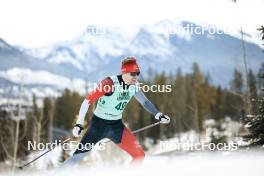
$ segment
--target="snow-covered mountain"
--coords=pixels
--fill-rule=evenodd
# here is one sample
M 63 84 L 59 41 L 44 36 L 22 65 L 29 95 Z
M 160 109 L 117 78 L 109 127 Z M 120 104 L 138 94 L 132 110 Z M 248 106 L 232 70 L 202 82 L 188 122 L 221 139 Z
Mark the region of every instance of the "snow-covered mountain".
M 97 82 L 104 77 L 110 74 L 115 74 L 120 72 L 120 61 L 124 55 L 135 55 L 138 59 L 144 77 L 149 67 L 157 71 L 174 72 L 179 66 L 185 72 L 190 72 L 193 62 L 197 62 L 205 74 L 210 73 L 213 83 L 227 86 L 232 76 L 234 68 L 243 69 L 241 40 L 236 35 L 227 33 L 219 34 L 211 34 L 207 31 L 202 34 L 191 34 L 184 31 L 186 26 L 201 27 L 200 25 L 184 21 L 165 20 L 150 26 L 126 27 L 90 26 L 80 35 L 71 40 L 56 43 L 40 48 L 31 48 L 15 47 L 11 46 L 3 40 L 0 40 L 0 77 L 13 82 L 18 83 L 19 79 L 16 75 L 20 73 L 26 78 L 31 78 L 24 82 L 28 84 L 42 84 L 55 86 L 60 88 L 65 87 L 72 87 L 74 80 L 78 80 L 84 84 L 85 81 L 93 82 Z M 261 49 L 256 43 L 245 41 L 246 53 L 249 66 L 256 72 L 259 68 L 260 64 L 264 61 L 264 54 Z M 250 35 L 245 35 L 245 37 L 250 37 Z
M 119 71 L 121 57 L 125 55 L 134 55 L 138 57 L 143 73 L 150 67 L 159 71 L 164 71 L 171 72 L 175 71 L 177 67 L 181 67 L 185 71 L 190 71 L 193 62 L 197 62 L 201 65 L 202 71 L 210 73 L 215 84 L 227 85 L 232 75 L 234 68 L 242 69 L 242 53 L 241 40 L 232 34 L 209 34 L 208 31 L 201 35 L 184 33 L 177 29 L 182 29 L 188 25 L 198 27 L 200 26 L 189 22 L 182 21 L 164 20 L 152 26 L 143 26 L 131 28 L 115 28 L 104 26 L 89 26 L 84 33 L 70 41 L 60 42 L 46 47 L 34 49 L 26 50 L 29 54 L 51 63 L 58 65 L 70 65 L 78 72 L 85 72 L 82 78 L 94 81 L 98 80 L 106 75 L 115 73 Z M 249 66 L 255 71 L 257 70 L 264 57 L 259 46 L 250 42 L 245 42 L 246 50 Z M 78 77 L 77 73 L 73 73 L 74 76 Z M 223 70 L 225 74 L 222 74 Z
M 76 77 L 84 74 L 79 71 L 69 64 L 61 64 L 61 65 L 50 63 L 48 61 L 37 58 L 27 54 L 19 49 L 15 47 L 10 45 L 2 39 L 0 39 L 0 62 L 1 60 L 0 69 L 0 104 L 4 104 L 11 101 L 16 102 L 21 97 L 21 101 L 25 104 L 32 102 L 27 98 L 32 98 L 32 94 L 35 94 L 38 98 L 42 98 L 48 95 L 51 96 L 57 96 L 59 92 L 59 89 L 64 89 L 62 88 L 68 87 L 75 90 L 85 86 L 84 80 Z M 74 78 L 71 73 L 74 72 L 76 76 Z M 84 93 L 83 89 L 79 90 Z

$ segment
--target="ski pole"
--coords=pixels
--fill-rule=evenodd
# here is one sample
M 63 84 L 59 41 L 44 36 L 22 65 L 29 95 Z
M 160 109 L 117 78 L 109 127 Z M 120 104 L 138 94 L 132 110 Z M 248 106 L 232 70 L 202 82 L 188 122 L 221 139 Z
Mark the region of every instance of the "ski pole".
M 29 162 L 23 165 L 18 167 L 20 169 L 22 169 L 32 163 L 40 158 L 54 149 L 55 148 L 51 148 L 45 152 L 32 160 Z M 154 123 L 150 125 L 148 125 L 142 128 L 138 129 L 134 131 L 131 132 L 134 134 L 136 134 L 137 133 L 153 127 L 160 124 L 160 122 L 155 122 L 157 123 Z M 63 144 L 70 140 L 72 138 L 68 138 L 61 143 Z M 104 143 L 110 142 L 110 140 L 109 140 Z
M 29 162 L 23 165 L 18 167 L 20 169 L 22 169 L 35 161 L 39 159 L 39 158 L 53 150 L 55 148 L 51 148 L 49 149 L 45 152 L 32 160 Z M 72 138 L 68 138 L 61 143 L 63 144 L 70 140 Z
M 136 134 L 137 133 L 145 130 L 151 128 L 160 124 L 162 122 L 157 122 L 152 124 L 151 124 L 139 129 L 132 131 L 133 134 Z M 108 140 L 103 143 L 107 143 L 111 141 L 112 140 Z
M 154 123 L 150 125 L 144 127 L 136 130 L 131 132 L 134 134 L 136 134 L 137 133 L 145 130 L 153 127 L 160 124 L 160 122 L 155 122 L 157 123 Z

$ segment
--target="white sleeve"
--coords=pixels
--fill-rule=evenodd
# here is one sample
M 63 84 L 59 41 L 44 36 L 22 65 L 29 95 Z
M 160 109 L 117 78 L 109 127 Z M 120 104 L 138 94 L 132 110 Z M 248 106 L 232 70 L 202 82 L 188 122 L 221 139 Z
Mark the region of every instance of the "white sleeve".
M 89 100 L 85 99 L 82 103 L 79 111 L 78 120 L 77 118 L 76 124 L 80 124 L 83 125 L 85 116 L 88 110 L 89 106 L 90 105 Z

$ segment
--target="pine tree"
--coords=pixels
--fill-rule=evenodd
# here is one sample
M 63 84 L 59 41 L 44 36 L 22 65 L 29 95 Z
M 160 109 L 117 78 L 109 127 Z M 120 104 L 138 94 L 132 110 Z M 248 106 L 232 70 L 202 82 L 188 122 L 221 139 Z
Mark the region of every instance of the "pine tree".
M 231 88 L 230 93 L 232 93 L 232 96 L 228 97 L 230 98 L 229 100 L 230 106 L 232 109 L 232 115 L 234 116 L 230 116 L 235 120 L 239 120 L 241 113 L 245 109 L 244 107 L 243 92 L 243 82 L 242 75 L 239 71 L 235 69 L 234 73 L 234 77 L 232 81 L 231 82 Z
M 253 112 L 253 114 L 257 112 L 257 101 L 256 103 L 257 95 L 257 87 L 256 78 L 252 70 L 250 69 L 248 74 L 249 84 L 249 94 L 251 95 L 249 95 L 251 103 L 251 112 Z
M 237 94 L 242 94 L 243 84 L 242 74 L 236 69 L 235 68 L 234 74 L 234 78 L 231 83 L 231 90 L 235 92 Z
M 174 96 L 174 97 L 172 96 L 168 99 L 172 99 L 174 100 L 173 103 L 169 104 L 174 107 L 171 107 L 171 108 L 173 112 L 176 116 L 176 121 L 174 125 L 178 132 L 180 132 L 188 130 L 188 127 L 185 126 L 184 123 L 186 111 L 186 99 L 187 93 L 185 87 L 186 87 L 185 78 L 184 78 L 180 69 L 178 69 L 175 82 L 174 88 L 172 93 Z
M 263 97 L 259 100 L 258 101 L 258 110 L 256 114 L 252 116 L 246 116 L 244 120 L 245 125 L 248 129 L 249 130 L 249 134 L 244 136 L 244 139 L 249 142 L 250 145 L 264 145 L 264 97 Z
M 218 86 L 217 90 L 217 94 L 214 107 L 213 110 L 214 119 L 219 120 L 223 118 L 224 118 L 223 103 L 224 105 L 223 100 L 222 90 L 221 86 Z
M 190 128 L 188 129 L 193 129 L 197 131 L 199 131 L 198 118 L 198 114 L 197 97 L 196 98 L 194 90 L 193 88 L 191 79 L 191 75 L 186 75 L 186 90 L 188 93 L 186 97 L 186 107 L 185 122 L 187 122 L 186 125 Z
M 258 77 L 258 87 L 259 89 L 264 91 L 264 63 L 262 63 L 260 70 L 259 68 Z
M 205 94 L 203 89 L 204 79 L 198 64 L 196 63 L 193 64 L 192 82 L 192 86 L 194 91 L 194 95 L 196 98 L 196 103 L 197 107 L 196 109 L 197 113 L 198 113 L 196 117 L 197 117 L 198 129 L 199 132 L 202 132 L 203 128 L 203 122 L 205 117 L 206 111 L 206 103 L 204 103 L 204 94 Z
M 43 101 L 43 129 L 44 127 L 43 132 L 44 130 L 43 135 L 44 141 L 47 141 L 52 142 L 52 114 L 53 116 L 52 111 L 52 105 L 51 100 L 47 97 L 45 97 Z
M 35 142 L 36 140 L 36 143 L 40 143 L 41 141 L 41 137 L 42 137 L 41 135 L 42 131 L 41 127 L 42 123 L 42 115 L 40 109 L 37 104 L 37 99 L 35 95 L 33 93 L 32 104 L 32 114 L 31 112 L 32 118 L 32 122 L 30 124 L 32 131 L 31 130 L 32 134 L 32 137 Z
M 245 140 L 249 142 L 249 145 L 264 145 L 264 96 L 262 95 L 257 101 L 257 111 L 255 114 L 248 116 L 244 117 L 244 121 L 245 127 L 247 127 L 249 131 L 249 134 L 245 135 L 244 138 Z M 260 70 L 259 75 L 260 79 L 264 79 L 264 71 Z
M 62 95 L 62 96 L 57 98 L 55 103 L 54 118 L 54 125 L 56 125 L 58 127 L 63 128 L 70 131 L 75 123 L 74 119 L 78 114 L 80 106 L 84 98 L 79 95 L 79 94 L 75 92 L 71 92 L 69 89 L 65 89 Z
M 256 30 L 260 31 L 261 34 L 261 38 L 264 42 L 264 26 L 262 25 Z M 263 45 L 264 45 L 264 44 L 263 43 Z

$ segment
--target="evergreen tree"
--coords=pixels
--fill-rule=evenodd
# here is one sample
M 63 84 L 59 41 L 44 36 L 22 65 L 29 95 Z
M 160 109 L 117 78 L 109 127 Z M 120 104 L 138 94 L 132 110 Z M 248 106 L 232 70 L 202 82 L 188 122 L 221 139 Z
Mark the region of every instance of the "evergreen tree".
M 54 119 L 54 125 L 56 125 L 58 127 L 65 128 L 63 129 L 71 130 L 74 124 L 75 124 L 74 120 L 75 118 L 78 114 L 80 106 L 84 98 L 79 95 L 79 94 L 75 92 L 71 92 L 69 89 L 65 89 L 61 97 L 58 97 L 55 102 Z
M 262 63 L 261 66 L 260 70 L 259 68 L 258 77 L 258 87 L 259 89 L 264 91 L 264 63 Z
M 186 112 L 186 98 L 187 94 L 186 89 L 186 84 L 184 76 L 182 74 L 181 69 L 178 69 L 176 77 L 175 84 L 173 85 L 172 96 L 170 96 L 169 100 L 173 100 L 173 102 L 169 104 L 174 107 L 171 107 L 172 113 L 176 115 L 175 123 L 173 124 L 177 131 L 174 132 L 180 132 L 188 130 L 188 127 L 184 125 L 185 118 Z M 186 121 L 185 123 L 187 123 Z
M 42 133 L 42 117 L 43 117 L 39 108 L 37 104 L 37 100 L 35 95 L 34 93 L 32 100 L 32 132 L 33 140 L 37 142 L 35 143 L 40 143 L 42 139 L 41 137 Z
M 52 140 L 52 124 L 53 126 L 52 121 L 52 115 L 53 117 L 52 111 L 53 107 L 52 106 L 51 100 L 47 97 L 45 97 L 43 101 L 43 131 L 44 129 L 43 135 L 43 139 L 44 137 L 45 141 L 47 141 L 51 142 Z
M 199 67 L 200 66 L 196 63 L 193 64 L 192 82 L 193 89 L 194 93 L 194 95 L 196 98 L 197 103 L 196 101 L 197 109 L 196 107 L 197 113 L 198 113 L 196 117 L 197 117 L 197 121 L 198 129 L 199 132 L 202 132 L 203 128 L 203 122 L 205 117 L 204 117 L 206 113 L 205 114 L 206 108 L 206 104 L 204 104 L 203 99 L 204 91 L 202 86 L 204 82 L 204 79 Z
M 251 113 L 252 111 L 254 115 L 257 111 L 257 101 L 256 103 L 257 95 L 257 87 L 256 78 L 252 70 L 250 69 L 248 74 L 249 86 L 249 94 L 251 95 L 249 95 L 251 103 Z
M 217 94 L 215 102 L 215 105 L 213 109 L 214 113 L 213 111 L 213 118 L 217 121 L 218 121 L 224 118 L 224 111 L 223 104 L 224 106 L 223 97 L 222 90 L 221 86 L 218 86 L 217 90 Z
M 191 129 L 189 130 L 194 129 L 195 131 L 199 131 L 198 118 L 198 109 L 197 102 L 193 86 L 192 85 L 191 75 L 186 75 L 186 90 L 188 93 L 186 97 L 186 106 L 185 123 L 186 121 L 185 125 Z
M 243 96 L 244 98 L 243 91 L 243 82 L 242 75 L 239 71 L 235 69 L 234 73 L 234 77 L 232 81 L 231 82 L 231 88 L 230 93 L 234 94 L 231 96 L 230 97 L 229 104 L 233 110 L 232 111 L 232 118 L 235 120 L 239 120 L 242 111 L 245 111 L 244 105 L 244 101 Z
M 250 145 L 264 145 L 264 97 L 263 97 L 258 100 L 258 108 L 257 113 L 252 116 L 246 116 L 244 120 L 244 123 L 247 128 L 248 128 L 249 132 L 250 133 L 246 135 L 245 134 L 244 139 L 249 142 Z
M 250 145 L 264 145 L 264 98 L 263 93 L 257 101 L 256 100 L 257 106 L 257 111 L 253 115 L 249 115 L 244 117 L 243 121 L 245 125 L 248 129 L 249 130 L 249 134 L 245 135 L 244 138 L 245 140 L 249 142 Z M 260 69 L 259 76 L 260 79 L 264 79 L 264 70 Z
M 237 94 L 242 94 L 243 84 L 242 74 L 236 69 L 235 68 L 234 74 L 234 78 L 231 83 L 231 90 L 235 92 Z
M 260 31 L 261 35 L 261 40 L 263 40 L 264 42 L 264 26 L 262 25 L 256 30 Z M 263 43 L 263 45 L 264 45 L 264 44 Z

